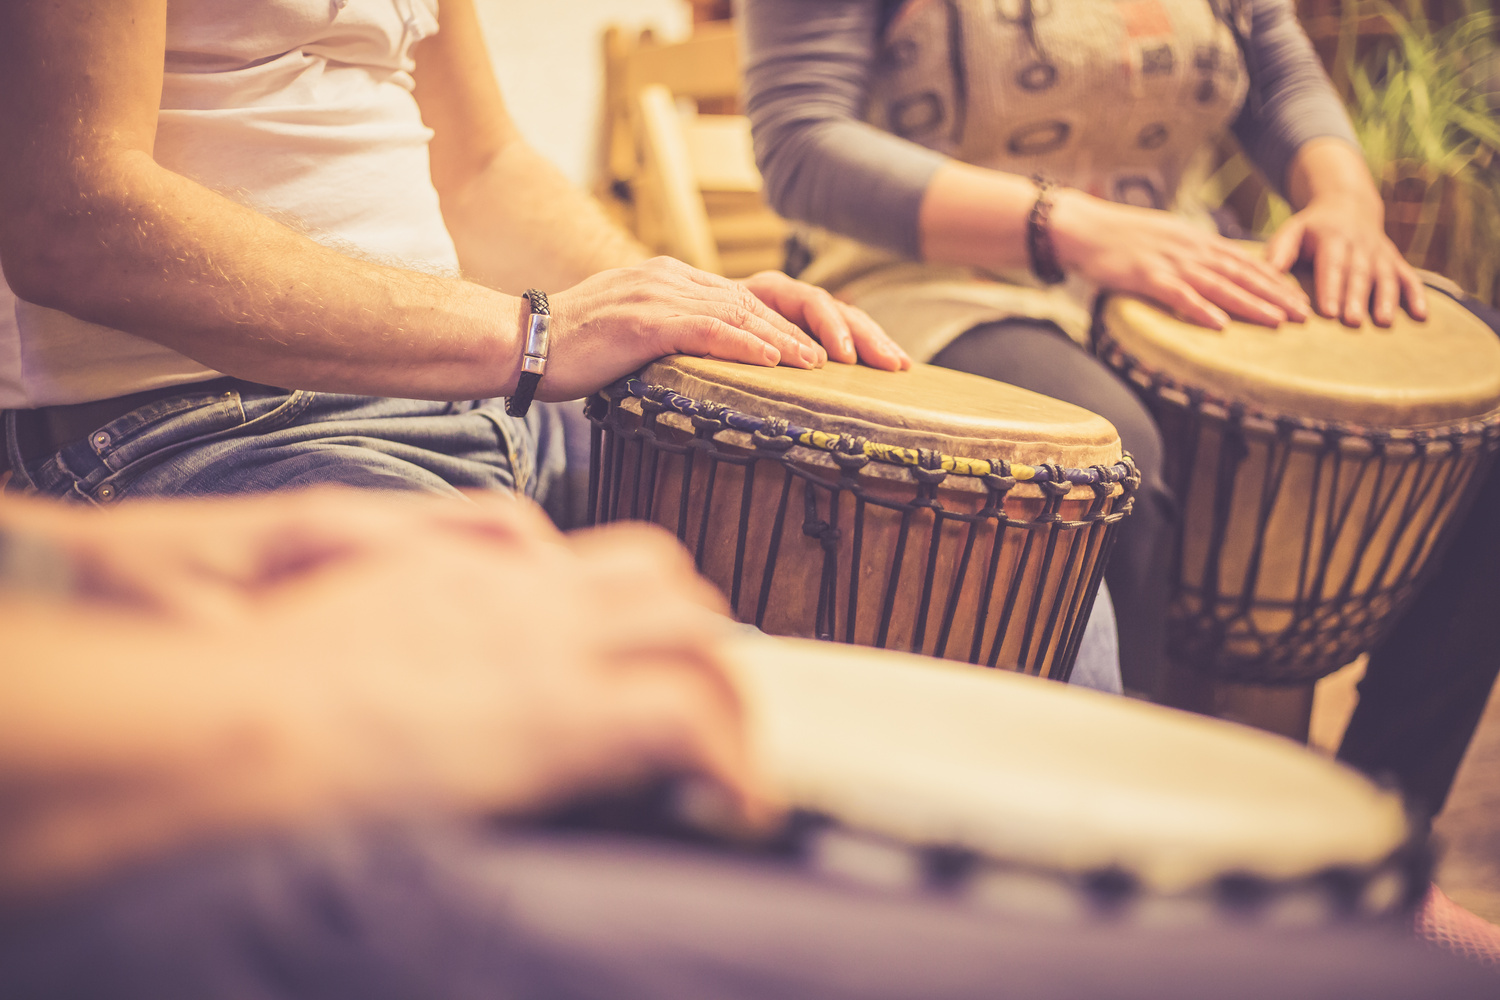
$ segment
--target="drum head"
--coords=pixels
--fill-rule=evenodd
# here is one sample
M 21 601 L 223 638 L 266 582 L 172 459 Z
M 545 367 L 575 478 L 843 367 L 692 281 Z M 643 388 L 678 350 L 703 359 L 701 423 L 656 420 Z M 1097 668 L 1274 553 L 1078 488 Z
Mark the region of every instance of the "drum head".
M 793 806 L 825 813 L 851 827 L 918 845 L 960 847 L 1019 866 L 1075 873 L 1119 869 L 1158 893 L 1188 892 L 1228 873 L 1277 880 L 1305 878 L 1330 869 L 1379 865 L 1407 842 L 1408 826 L 1401 800 L 1356 773 L 1282 738 L 1211 719 L 1001 671 L 990 671 L 902 654 L 807 641 L 758 639 L 737 645 L 732 665 L 747 706 L 753 742 L 772 782 Z
M 925 448 L 959 456 L 1086 469 L 1118 462 L 1122 454 L 1118 433 L 1106 419 L 1083 408 L 987 378 L 921 364 L 906 372 L 890 373 L 863 366 L 831 362 L 821 369 L 770 368 L 674 355 L 646 367 L 637 378 L 649 385 L 662 385 L 694 400 L 715 402 L 752 415 L 784 419 L 796 425 L 830 433 L 851 434 L 908 448 Z
M 1419 323 L 1402 311 L 1390 329 L 1368 322 L 1356 329 L 1316 315 L 1304 323 L 1285 323 L 1274 329 L 1236 321 L 1220 332 L 1181 320 L 1132 295 L 1112 295 L 1101 312 L 1105 333 L 1150 372 L 1159 373 L 1186 387 L 1198 388 L 1223 401 L 1242 403 L 1264 414 L 1390 428 L 1457 422 L 1483 416 L 1500 406 L 1500 338 L 1468 310 L 1442 293 L 1429 293 L 1429 320 Z

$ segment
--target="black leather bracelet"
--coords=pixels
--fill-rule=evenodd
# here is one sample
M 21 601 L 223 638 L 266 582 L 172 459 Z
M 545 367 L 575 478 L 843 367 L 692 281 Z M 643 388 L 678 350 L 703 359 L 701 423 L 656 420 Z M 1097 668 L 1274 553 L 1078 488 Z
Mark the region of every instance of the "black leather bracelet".
M 527 331 L 522 360 L 522 367 L 515 390 L 506 403 L 506 413 L 515 417 L 524 417 L 529 410 L 537 387 L 545 371 L 549 345 L 550 309 L 546 293 L 536 289 L 529 289 L 523 294 L 530 304 L 531 310 L 527 322 Z
M 1053 206 L 1051 198 L 1056 183 L 1039 174 L 1032 178 L 1038 189 L 1038 196 L 1028 216 L 1027 229 L 1027 246 L 1031 270 L 1034 276 L 1047 285 L 1059 284 L 1066 280 L 1066 276 L 1058 262 L 1050 231 L 1050 214 Z

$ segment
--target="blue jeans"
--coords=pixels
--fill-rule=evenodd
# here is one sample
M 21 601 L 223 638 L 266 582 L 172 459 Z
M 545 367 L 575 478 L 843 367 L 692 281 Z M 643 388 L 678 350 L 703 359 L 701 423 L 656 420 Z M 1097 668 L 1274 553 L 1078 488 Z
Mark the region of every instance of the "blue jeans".
M 417 490 L 455 495 L 461 489 L 510 489 L 545 503 L 562 482 L 567 459 L 565 423 L 574 418 L 560 406 L 538 404 L 523 420 L 506 415 L 501 400 L 446 403 L 293 391 L 196 391 L 189 385 L 182 394 L 152 402 L 111 421 L 62 451 L 23 462 L 13 413 L 5 415 L 5 443 L 15 472 L 9 488 L 77 502 L 106 504 L 129 498 L 201 496 L 261 492 L 331 483 L 360 488 Z

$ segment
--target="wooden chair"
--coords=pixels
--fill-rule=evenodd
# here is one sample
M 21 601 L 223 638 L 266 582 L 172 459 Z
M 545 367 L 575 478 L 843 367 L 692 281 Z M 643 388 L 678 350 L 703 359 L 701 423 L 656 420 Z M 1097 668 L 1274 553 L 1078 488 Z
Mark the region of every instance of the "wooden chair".
M 730 112 L 737 107 L 739 80 L 738 49 L 732 24 L 713 22 L 700 25 L 696 34 L 682 43 L 659 44 L 648 31 L 632 37 L 613 27 L 605 35 L 605 107 L 599 194 L 611 204 L 618 218 L 654 251 L 670 254 L 701 268 L 737 278 L 782 264 L 787 227 L 764 203 L 762 181 L 754 163 L 748 119 Z

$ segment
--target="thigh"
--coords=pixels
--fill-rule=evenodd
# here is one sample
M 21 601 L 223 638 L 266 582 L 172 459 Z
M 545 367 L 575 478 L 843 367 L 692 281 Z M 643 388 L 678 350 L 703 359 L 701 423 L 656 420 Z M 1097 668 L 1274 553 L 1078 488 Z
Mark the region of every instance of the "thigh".
M 457 496 L 464 489 L 510 489 L 539 497 L 561 478 L 563 426 L 552 413 L 539 409 L 524 421 L 511 418 L 494 402 L 447 403 L 279 391 L 223 393 L 200 398 L 189 390 L 182 396 L 159 400 L 99 427 L 84 440 L 25 465 L 15 486 L 52 496 L 100 504 L 131 498 L 243 494 L 334 483 L 359 488 L 419 491 Z
M 0 912 L 0 995 L 167 1000 L 221 997 L 287 1000 L 515 998 L 519 1000 L 847 1000 L 995 998 L 1018 1000 L 1189 1000 L 1306 996 L 1479 998 L 1494 996 L 1494 975 L 1379 931 L 1278 932 L 1246 925 L 1147 929 L 1110 921 L 1019 920 L 983 914 L 939 895 L 869 890 L 814 877 L 778 863 L 605 834 L 503 834 L 387 829 L 258 842 L 214 850 L 136 871 L 52 905 Z
M 980 326 L 963 334 L 933 358 L 932 364 L 982 375 L 1084 407 L 1109 419 L 1120 433 L 1124 448 L 1135 457 L 1144 475 L 1154 479 L 1161 468 L 1162 442 L 1149 411 L 1127 384 L 1053 324 L 1043 321 L 1015 319 Z

